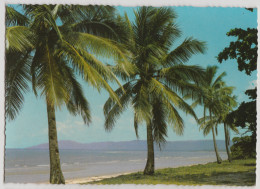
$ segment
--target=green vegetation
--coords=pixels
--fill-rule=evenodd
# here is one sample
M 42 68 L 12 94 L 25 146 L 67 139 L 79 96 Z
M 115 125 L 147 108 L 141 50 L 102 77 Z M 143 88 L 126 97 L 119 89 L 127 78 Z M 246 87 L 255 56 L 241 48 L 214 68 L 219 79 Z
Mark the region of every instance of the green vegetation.
M 194 101 L 192 105 L 194 107 L 198 105 L 203 105 L 204 111 L 204 115 L 200 120 L 199 118 L 200 129 L 202 129 L 204 135 L 208 135 L 211 132 L 213 136 L 214 149 L 216 154 L 217 161 L 219 164 L 223 161 L 219 155 L 215 137 L 216 134 L 218 134 L 218 124 L 225 122 L 224 120 L 229 111 L 236 105 L 235 97 L 231 96 L 233 91 L 234 87 L 225 86 L 227 84 L 223 81 L 223 77 L 226 76 L 226 71 L 217 76 L 217 72 L 218 66 L 209 66 L 206 68 L 205 81 L 201 83 L 197 86 L 202 88 L 202 92 L 200 95 L 196 96 Z M 225 132 L 226 146 L 229 159 L 231 162 L 231 158 L 229 154 L 228 144 L 229 140 L 229 133 L 226 127 L 227 123 L 224 124 Z M 187 95 L 186 98 L 190 98 L 191 95 Z M 207 110 L 208 112 L 209 115 L 207 115 Z M 231 123 L 227 125 L 232 125 Z
M 255 158 L 256 156 L 256 128 L 257 130 L 256 116 L 257 112 L 256 111 L 256 87 L 255 89 L 249 90 L 248 89 L 245 93 L 250 96 L 248 97 L 253 100 L 252 101 L 246 102 L 242 102 L 238 108 L 238 109 L 230 113 L 229 116 L 234 120 L 233 124 L 246 130 L 244 134 L 248 133 L 249 135 L 250 136 L 245 136 L 237 137 L 233 138 L 233 144 L 231 147 L 231 154 L 233 158 L 242 158 L 242 159 L 250 157 L 251 158 Z
M 148 152 L 144 175 L 140 172 L 93 183 L 112 184 L 131 183 L 140 184 L 211 184 L 240 185 L 255 185 L 255 159 L 231 161 L 229 150 L 229 130 L 238 131 L 234 126 L 247 128 L 253 135 L 233 139 L 234 145 L 230 148 L 234 159 L 255 157 L 256 135 L 256 89 L 245 91 L 253 101 L 241 104 L 237 110 L 229 113 L 236 105 L 235 99 L 232 95 L 233 87 L 226 86 L 223 79 L 225 72 L 217 76 L 217 66 L 209 66 L 205 69 L 195 65 L 185 65 L 193 55 L 205 53 L 206 43 L 189 37 L 177 46 L 174 41 L 181 36 L 181 32 L 175 23 L 176 15 L 172 8 L 139 7 L 135 13 L 135 20 L 131 23 L 126 13 L 124 17 L 117 16 L 115 7 L 105 6 L 56 5 L 22 5 L 22 14 L 10 6 L 6 6 L 6 49 L 5 86 L 6 90 L 5 103 L 6 119 L 14 120 L 21 109 L 24 102 L 24 93 L 30 91 L 29 83 L 36 96 L 44 97 L 47 108 L 50 163 L 50 184 L 65 184 L 60 162 L 55 115 L 57 109 L 65 106 L 72 115 L 81 115 L 84 123 L 88 125 L 91 121 L 89 103 L 85 97 L 79 81 L 80 77 L 99 91 L 104 88 L 110 95 L 104 106 L 105 122 L 105 128 L 108 132 L 113 129 L 116 121 L 122 113 L 130 104 L 133 108 L 134 126 L 137 138 L 139 125 L 145 124 L 147 131 L 147 146 Z M 182 135 L 184 128 L 184 122 L 178 111 L 180 110 L 194 117 L 205 135 L 212 132 L 217 163 L 185 167 L 154 170 L 154 142 L 160 146 L 165 143 L 169 126 L 178 134 Z M 237 41 L 232 43 L 219 54 L 218 59 L 219 63 L 230 58 L 238 61 L 240 71 L 245 70 L 248 75 L 257 68 L 257 29 L 244 30 L 240 29 L 233 29 L 227 35 L 238 37 Z M 226 161 L 219 165 L 222 161 L 218 153 L 215 137 L 217 133 L 217 125 L 224 123 L 226 146 L 229 162 Z M 199 104 L 204 106 L 204 116 L 199 121 L 193 108 Z M 112 65 L 107 65 L 100 61 L 100 57 L 114 61 Z M 115 92 L 110 86 L 110 82 L 118 83 L 119 87 Z M 190 98 L 193 103 L 192 107 L 185 101 Z M 121 85 L 117 77 L 121 78 L 124 83 Z
M 215 163 L 208 163 L 204 165 L 197 165 L 174 168 L 159 169 L 155 171 L 155 174 L 151 176 L 149 175 L 144 175 L 140 172 L 120 176 L 112 178 L 105 179 L 85 184 L 166 184 L 189 185 L 224 185 L 247 186 L 251 186 L 255 185 L 256 173 L 255 175 L 256 165 L 256 159 L 248 159 L 246 160 L 235 160 L 230 163 L 227 161 L 223 161 L 222 164 Z
M 237 137 L 232 140 L 234 144 L 231 148 L 231 154 L 233 158 L 246 158 L 250 157 L 255 158 L 256 156 L 256 130 L 257 126 L 256 121 L 256 92 L 257 88 L 253 89 L 249 89 L 245 91 L 245 94 L 249 96 L 252 101 L 248 102 L 242 102 L 239 107 L 228 115 L 228 120 L 233 120 L 233 124 L 237 127 L 240 127 L 248 130 L 244 134 L 252 134 L 249 136 L 242 136 L 239 138 Z M 257 69 L 257 51 L 258 47 L 257 36 L 257 28 L 247 28 L 247 30 L 240 28 L 230 29 L 226 36 L 236 37 L 238 40 L 230 42 L 229 46 L 223 49 L 219 54 L 217 58 L 220 63 L 228 59 L 233 59 L 237 61 L 239 71 L 245 71 L 246 74 L 249 75 Z M 250 8 L 246 10 L 252 11 L 253 13 L 254 9 Z
M 22 5 L 23 14 L 17 12 L 14 8 L 7 6 L 6 48 L 6 68 L 5 72 L 6 78 L 6 117 L 12 120 L 15 118 L 22 106 L 24 100 L 23 93 L 29 90 L 28 83 L 31 82 L 33 91 L 36 96 L 39 94 L 45 99 L 47 107 L 49 144 L 50 164 L 50 183 L 55 184 L 64 184 L 65 182 L 60 164 L 55 114 L 57 109 L 66 106 L 69 112 L 73 115 L 78 115 L 82 116 L 84 124 L 90 124 L 91 118 L 89 104 L 84 95 L 81 85 L 77 79 L 79 75 L 89 84 L 98 90 L 103 89 L 107 90 L 113 100 L 119 100 L 116 95 L 107 82 L 118 81 L 111 69 L 97 59 L 95 55 L 114 59 L 118 67 L 124 66 L 124 71 L 129 70 L 124 49 L 120 46 L 118 42 L 124 35 L 119 28 L 115 12 L 115 8 L 108 6 L 91 6 L 69 5 Z
M 182 134 L 184 129 L 184 123 L 182 118 L 179 113 L 179 110 L 191 115 L 197 120 L 196 114 L 190 105 L 185 102 L 183 96 L 189 94 L 196 94 L 199 90 L 196 84 L 204 81 L 204 69 L 195 65 L 184 65 L 193 55 L 205 52 L 205 43 L 192 38 L 187 38 L 179 45 L 175 49 L 171 49 L 176 39 L 181 36 L 181 32 L 176 26 L 175 22 L 176 16 L 173 9 L 164 7 L 159 8 L 147 7 L 140 7 L 135 13 L 135 22 L 131 23 L 125 14 L 125 19 L 126 27 L 129 32 L 128 40 L 125 42 L 129 51 L 133 55 L 129 61 L 136 67 L 136 71 L 128 77 L 115 69 L 116 73 L 127 82 L 123 85 L 124 91 L 121 87 L 116 90 L 116 93 L 119 97 L 120 104 L 112 99 L 108 99 L 104 106 L 105 120 L 105 129 L 110 131 L 113 127 L 120 114 L 131 104 L 134 111 L 134 127 L 138 138 L 138 126 L 143 123 L 146 124 L 147 132 L 147 145 L 148 153 L 147 162 L 144 170 L 144 174 L 154 174 L 154 142 L 160 145 L 166 142 L 167 132 L 168 127 L 172 127 L 177 134 Z
M 244 136 L 242 137 L 235 137 L 232 139 L 233 145 L 231 146 L 232 158 L 237 159 L 241 159 L 254 158 L 256 157 L 255 146 L 257 144 L 252 145 L 252 137 L 250 136 Z

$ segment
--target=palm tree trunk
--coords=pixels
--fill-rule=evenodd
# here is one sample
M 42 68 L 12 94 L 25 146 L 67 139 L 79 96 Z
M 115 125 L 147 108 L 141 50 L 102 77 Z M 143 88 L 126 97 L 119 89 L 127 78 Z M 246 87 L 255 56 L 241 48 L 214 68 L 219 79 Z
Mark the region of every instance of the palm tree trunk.
M 219 164 L 221 164 L 222 160 L 220 156 L 219 155 L 216 142 L 215 135 L 214 127 L 212 127 L 212 131 L 213 137 L 214 147 L 216 155 L 218 165 Z
M 218 165 L 219 164 L 221 164 L 222 160 L 218 152 L 218 148 L 217 147 L 215 135 L 214 127 L 212 124 L 212 130 L 213 138 L 214 148 L 216 155 Z M 212 123 L 212 119 L 211 110 L 209 110 L 210 115 L 210 119 Z
M 55 115 L 55 111 L 54 107 L 50 104 L 48 103 L 48 99 L 46 100 L 47 106 L 48 121 L 49 147 L 50 167 L 50 183 L 53 184 L 65 184 L 65 180 L 61 169 L 60 163 L 60 159 L 58 145 L 57 135 L 56 122 Z
M 146 165 L 144 170 L 144 174 L 147 175 L 153 175 L 154 173 L 154 146 L 153 139 L 152 126 L 151 124 L 147 124 L 147 151 L 148 149 L 147 154 L 147 160 Z
M 229 141 L 228 132 L 226 124 L 224 123 L 225 138 L 226 151 L 228 156 L 228 161 L 231 162 L 232 160 L 232 159 L 229 149 L 229 143 L 228 145 Z

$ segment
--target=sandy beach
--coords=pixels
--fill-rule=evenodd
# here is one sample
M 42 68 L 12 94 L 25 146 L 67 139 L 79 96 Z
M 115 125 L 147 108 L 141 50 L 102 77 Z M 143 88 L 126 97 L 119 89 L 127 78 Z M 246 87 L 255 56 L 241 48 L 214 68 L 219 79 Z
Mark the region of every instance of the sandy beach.
M 130 174 L 135 172 L 128 172 L 126 173 L 121 173 L 108 175 L 98 176 L 89 177 L 79 178 L 69 179 L 65 180 L 65 184 L 78 184 L 87 183 L 95 181 L 99 181 L 104 179 L 111 178 L 123 175 L 125 175 Z M 48 182 L 40 182 L 37 184 L 51 184 Z
M 95 181 L 99 181 L 104 179 L 111 178 L 123 175 L 125 175 L 137 172 L 139 171 L 133 171 L 135 172 L 130 172 L 114 174 L 99 176 L 88 177 L 82 178 L 69 179 L 65 181 L 67 185 L 68 184 L 76 184 L 89 183 Z M 195 164 L 185 165 L 185 167 L 189 167 L 191 166 L 198 165 L 196 162 Z M 205 162 L 203 163 L 199 163 L 202 164 L 206 164 L 210 162 Z M 176 167 L 171 167 L 174 168 L 181 167 L 183 166 L 178 166 Z M 142 172 L 144 170 L 138 170 Z
M 111 178 L 116 177 L 121 175 L 125 175 L 133 173 L 134 172 L 127 172 L 127 173 L 111 174 L 112 175 L 97 176 L 91 177 L 81 178 L 69 179 L 65 181 L 67 185 L 68 184 L 78 184 L 87 183 L 95 181 L 99 181 L 107 178 Z
M 130 172 L 122 173 L 114 174 L 99 176 L 88 177 L 82 178 L 69 179 L 65 181 L 67 185 L 68 184 L 76 184 L 89 183 L 95 181 L 99 181 L 104 179 L 111 178 L 123 175 L 125 175 L 137 172 L 139 171 L 134 171 L 136 172 Z M 184 166 L 187 167 L 195 165 L 198 165 L 196 164 L 191 164 L 189 165 Z M 205 163 L 200 163 L 203 164 L 207 164 Z M 177 166 L 180 167 L 182 166 Z M 173 167 L 176 168 L 178 167 Z M 141 169 L 140 171 L 142 171 Z
M 62 168 L 66 184 L 78 184 L 91 182 L 113 177 L 115 177 L 140 171 L 143 171 L 145 164 L 145 151 L 130 151 L 102 152 L 63 151 Z M 6 166 L 5 181 L 8 183 L 29 183 L 48 184 L 49 176 L 48 156 L 45 154 L 32 151 L 29 153 L 27 151 L 22 151 L 17 154 L 15 150 L 13 154 L 14 157 L 25 155 L 26 157 L 30 154 L 33 157 L 38 157 L 33 159 L 29 157 L 24 160 L 23 164 L 15 162 L 17 160 L 9 158 L 8 168 Z M 187 166 L 197 164 L 202 164 L 215 161 L 216 157 L 214 151 L 182 152 L 166 151 L 156 154 L 156 169 L 169 168 L 167 167 L 175 168 L 173 167 Z M 226 155 L 225 152 L 220 152 L 224 160 Z

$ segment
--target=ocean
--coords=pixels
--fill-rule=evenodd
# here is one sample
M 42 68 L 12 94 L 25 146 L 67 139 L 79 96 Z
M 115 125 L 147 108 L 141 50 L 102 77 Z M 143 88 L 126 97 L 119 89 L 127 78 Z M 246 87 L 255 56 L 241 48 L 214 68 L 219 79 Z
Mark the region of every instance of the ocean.
M 60 149 L 61 166 L 65 179 L 69 179 L 84 178 L 88 177 L 109 175 L 137 171 L 143 171 L 146 161 L 147 152 L 143 150 L 135 151 L 115 151 L 81 150 L 77 149 L 71 150 Z M 7 149 L 5 156 L 5 183 L 41 183 L 48 182 L 49 178 L 49 152 L 45 149 Z M 216 161 L 215 151 L 194 151 L 190 152 L 184 151 L 155 151 L 155 169 L 159 168 L 176 167 L 195 164 L 202 164 Z M 223 159 L 227 159 L 226 151 L 220 151 L 220 155 Z

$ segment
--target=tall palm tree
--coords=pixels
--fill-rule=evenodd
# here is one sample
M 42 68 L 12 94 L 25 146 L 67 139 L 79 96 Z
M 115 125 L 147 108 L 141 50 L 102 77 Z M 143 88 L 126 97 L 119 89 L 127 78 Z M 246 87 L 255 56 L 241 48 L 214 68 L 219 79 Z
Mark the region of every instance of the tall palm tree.
M 233 87 L 227 87 L 224 82 L 222 78 L 226 75 L 225 71 L 218 76 L 216 75 L 218 67 L 216 66 L 208 66 L 206 70 L 205 82 L 200 86 L 203 88 L 203 92 L 201 96 L 197 96 L 197 98 L 192 105 L 194 107 L 198 105 L 198 104 L 202 104 L 204 107 L 204 117 L 199 120 L 200 126 L 201 124 L 200 129 L 203 129 L 204 136 L 205 135 L 209 134 L 209 132 L 212 132 L 213 137 L 214 149 L 216 154 L 217 162 L 221 164 L 222 160 L 218 152 L 215 133 L 215 131 L 217 135 L 217 126 L 221 119 L 222 120 L 221 116 L 223 116 L 223 111 L 228 109 L 227 103 L 227 99 L 229 99 L 231 94 L 233 90 Z M 209 115 L 206 115 L 207 111 L 208 110 Z
M 232 160 L 232 159 L 229 148 L 230 140 L 230 130 L 235 131 L 233 132 L 237 133 L 239 132 L 234 123 L 234 122 L 233 118 L 229 115 L 229 112 L 232 111 L 233 108 L 237 106 L 236 97 L 229 94 L 223 94 L 223 96 L 221 96 L 221 102 L 219 102 L 220 104 L 219 103 L 221 109 L 220 113 L 216 115 L 212 118 L 213 122 L 213 124 L 223 124 L 224 128 L 225 140 L 225 144 L 226 150 L 228 157 L 228 161 L 231 162 Z M 210 124 L 209 121 L 210 121 L 209 119 L 205 125 Z M 231 91 L 227 92 L 230 93 L 231 93 Z
M 226 90 L 227 93 L 221 95 L 223 96 L 219 97 L 221 98 L 221 103 L 220 105 L 222 106 L 221 111 L 221 113 L 217 115 L 215 115 L 219 117 L 219 123 L 223 123 L 225 136 L 225 144 L 226 150 L 228 157 L 228 161 L 231 162 L 232 160 L 232 159 L 229 148 L 230 140 L 230 130 L 235 131 L 233 132 L 238 133 L 238 129 L 235 126 L 233 118 L 230 117 L 229 114 L 237 105 L 236 98 L 236 96 L 231 96 L 232 92 L 233 92 L 233 88 L 229 88 L 232 90 Z
M 32 88 L 36 96 L 39 94 L 45 98 L 47 107 L 50 163 L 50 183 L 60 184 L 65 182 L 61 169 L 56 126 L 55 113 L 56 109 L 66 105 L 67 109 L 74 115 L 78 114 L 81 115 L 85 123 L 89 124 L 91 120 L 88 101 L 84 97 L 82 89 L 76 75 L 80 75 L 83 79 L 98 90 L 102 88 L 106 89 L 109 93 L 112 99 L 118 102 L 118 98 L 109 85 L 107 81 L 115 81 L 119 83 L 112 71 L 94 56 L 96 55 L 114 59 L 119 68 L 124 66 L 124 71 L 130 68 L 127 63 L 126 52 L 118 42 L 120 39 L 124 39 L 124 34 L 120 29 L 120 18 L 115 18 L 115 8 L 108 6 L 89 6 L 67 5 L 23 5 L 24 14 L 19 13 L 13 7 L 6 7 L 7 11 L 6 17 L 7 21 L 6 38 L 6 115 L 8 119 L 14 119 L 21 108 L 23 103 L 23 94 L 28 88 L 28 81 L 32 82 Z
M 228 156 L 228 161 L 231 162 L 232 162 L 232 156 L 231 156 L 229 147 L 230 143 L 230 130 L 231 130 L 238 134 L 239 132 L 234 123 L 233 124 L 233 120 L 230 120 L 228 115 L 227 114 L 223 121 L 224 126 L 225 140 L 226 151 Z
M 203 53 L 205 49 L 204 43 L 192 38 L 187 38 L 176 48 L 171 50 L 173 44 L 176 38 L 180 36 L 180 31 L 174 23 L 176 18 L 175 11 L 171 8 L 163 8 L 141 7 L 135 13 L 135 20 L 132 24 L 125 14 L 125 27 L 129 32 L 128 40 L 125 43 L 132 54 L 132 58 L 130 60 L 136 69 L 134 73 L 127 76 L 117 67 L 112 68 L 120 77 L 127 82 L 120 88 L 115 91 L 119 98 L 121 106 L 111 98 L 107 100 L 104 106 L 105 122 L 105 130 L 110 131 L 114 126 L 116 121 L 122 112 L 131 104 L 134 111 L 134 127 L 138 138 L 138 128 L 140 124 L 145 123 L 147 134 L 147 160 L 144 173 L 150 175 L 154 173 L 154 141 L 160 146 L 166 142 L 167 132 L 167 125 L 172 126 L 175 132 L 179 134 L 183 134 L 184 125 L 183 120 L 176 109 L 179 109 L 197 118 L 192 108 L 182 99 L 181 95 L 195 93 L 200 89 L 194 84 L 202 81 L 204 70 L 198 66 L 183 65 L 193 55 L 199 53 Z

